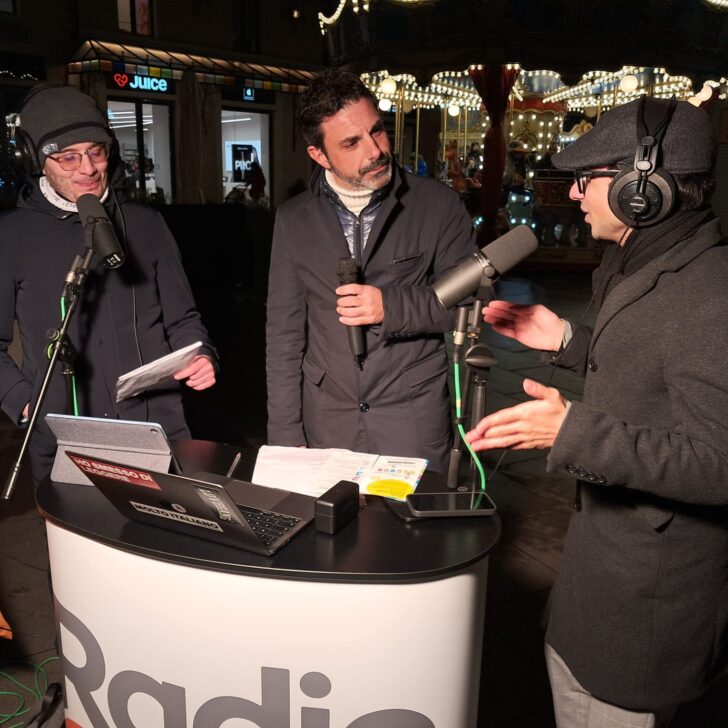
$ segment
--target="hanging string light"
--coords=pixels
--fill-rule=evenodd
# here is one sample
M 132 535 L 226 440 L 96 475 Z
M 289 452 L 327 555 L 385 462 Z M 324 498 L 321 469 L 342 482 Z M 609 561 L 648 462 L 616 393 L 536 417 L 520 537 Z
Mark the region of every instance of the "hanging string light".
M 339 5 L 331 16 L 327 16 L 320 12 L 318 14 L 318 19 L 321 33 L 325 34 L 329 27 L 337 23 L 344 9 L 347 4 L 348 0 L 340 0 Z M 362 10 L 367 13 L 370 9 L 369 0 L 351 0 L 353 13 L 358 14 Z

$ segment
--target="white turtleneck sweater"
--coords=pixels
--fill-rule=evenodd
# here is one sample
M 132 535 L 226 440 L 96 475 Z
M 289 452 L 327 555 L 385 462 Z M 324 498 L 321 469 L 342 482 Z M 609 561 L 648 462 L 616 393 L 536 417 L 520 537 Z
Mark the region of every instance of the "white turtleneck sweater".
M 328 170 L 325 170 L 325 177 L 328 184 L 331 188 L 339 197 L 343 205 L 357 217 L 361 212 L 369 203 L 373 194 L 372 190 L 365 189 L 359 190 L 352 190 L 341 186 L 336 180 L 335 176 Z

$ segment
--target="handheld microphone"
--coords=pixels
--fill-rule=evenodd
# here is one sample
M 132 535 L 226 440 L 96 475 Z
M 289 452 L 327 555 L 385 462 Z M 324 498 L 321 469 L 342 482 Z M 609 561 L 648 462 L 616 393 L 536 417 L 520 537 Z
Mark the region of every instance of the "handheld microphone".
M 125 254 L 118 240 L 111 222 L 98 197 L 92 194 L 88 193 L 78 197 L 76 201 L 78 212 L 85 229 L 91 225 L 92 249 L 102 260 L 104 267 L 111 269 L 119 268 L 125 260 Z
M 476 292 L 484 275 L 493 281 L 516 265 L 537 249 L 538 245 L 537 239 L 529 227 L 521 224 L 471 256 L 449 271 L 431 286 L 442 308 L 449 309 Z
M 358 267 L 355 260 L 350 257 L 344 257 L 337 260 L 337 274 L 340 285 L 342 285 L 359 282 L 359 274 Z M 360 366 L 365 353 L 365 342 L 363 330 L 361 326 L 347 326 L 349 345 L 357 365 Z

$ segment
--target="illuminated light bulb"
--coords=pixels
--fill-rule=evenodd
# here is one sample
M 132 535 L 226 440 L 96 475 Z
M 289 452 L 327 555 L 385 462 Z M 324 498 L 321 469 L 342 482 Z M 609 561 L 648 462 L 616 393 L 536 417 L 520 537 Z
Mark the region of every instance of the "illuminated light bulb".
M 621 79 L 619 83 L 619 90 L 625 93 L 631 93 L 637 90 L 639 85 L 639 81 L 637 77 L 633 74 L 628 74 Z
M 450 106 L 449 104 L 447 111 L 449 115 L 454 117 L 459 115 L 460 111 L 460 107 L 456 104 L 451 104 Z
M 397 89 L 397 85 L 395 80 L 391 77 L 387 77 L 381 82 L 380 87 L 380 92 L 385 96 L 391 96 L 395 93 Z
M 392 104 L 391 100 L 387 98 L 381 98 L 378 103 L 379 109 L 386 112 L 391 110 Z

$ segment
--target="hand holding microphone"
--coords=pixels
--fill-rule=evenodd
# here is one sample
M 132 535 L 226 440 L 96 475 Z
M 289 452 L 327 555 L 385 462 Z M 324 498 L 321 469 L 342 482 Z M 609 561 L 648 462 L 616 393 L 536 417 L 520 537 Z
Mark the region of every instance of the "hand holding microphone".
M 125 254 L 117 238 L 113 227 L 105 210 L 98 197 L 92 194 L 88 193 L 78 197 L 76 204 L 81 221 L 85 229 L 91 228 L 92 249 L 102 260 L 104 267 L 111 269 L 119 268 L 125 260 Z
M 383 302 L 381 292 L 378 288 L 358 283 L 359 279 L 359 272 L 355 261 L 350 256 L 337 260 L 337 274 L 340 285 L 336 290 L 336 294 L 341 297 L 337 300 L 337 311 L 343 324 L 347 326 L 349 344 L 357 366 L 360 366 L 366 352 L 364 332 L 361 326 L 381 323 L 383 319 Z

